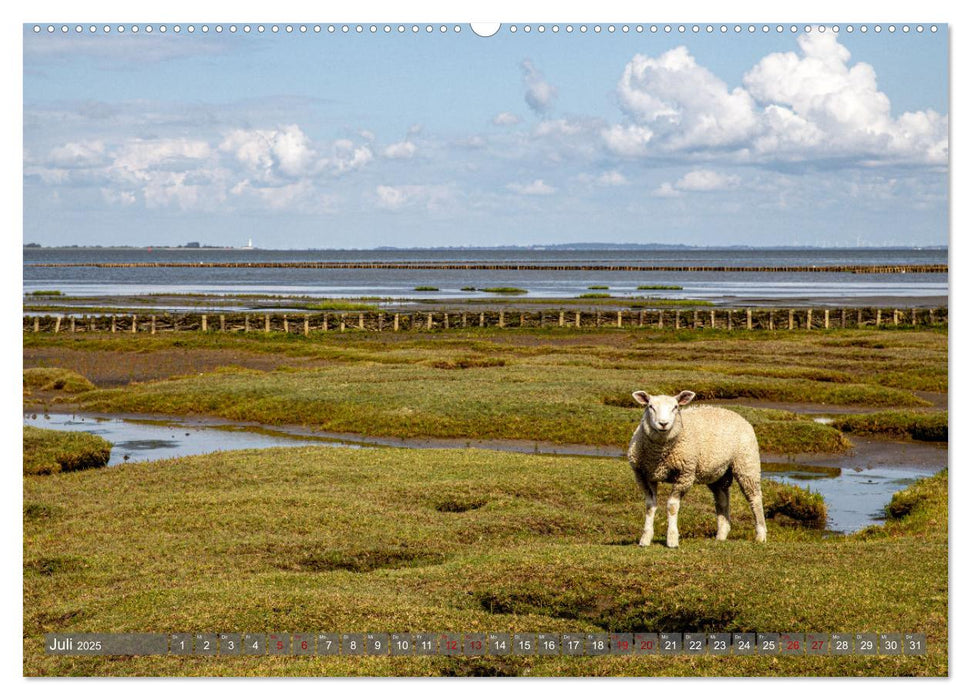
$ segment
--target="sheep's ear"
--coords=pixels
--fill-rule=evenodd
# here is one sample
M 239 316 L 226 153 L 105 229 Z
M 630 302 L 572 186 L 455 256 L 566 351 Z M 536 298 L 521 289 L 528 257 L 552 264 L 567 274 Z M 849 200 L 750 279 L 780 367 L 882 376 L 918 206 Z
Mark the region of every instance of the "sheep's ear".
M 684 406 L 688 404 L 695 398 L 696 394 L 690 391 L 682 391 L 675 397 L 679 406 Z
M 639 404 L 643 406 L 647 406 L 650 401 L 650 395 L 643 391 L 635 391 L 632 395 L 635 401 Z

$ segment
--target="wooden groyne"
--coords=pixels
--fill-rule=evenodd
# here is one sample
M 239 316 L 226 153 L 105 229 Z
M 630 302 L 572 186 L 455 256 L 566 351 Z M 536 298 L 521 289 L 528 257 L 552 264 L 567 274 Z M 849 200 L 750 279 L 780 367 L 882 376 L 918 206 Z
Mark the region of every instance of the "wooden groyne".
M 250 313 L 125 314 L 79 316 L 23 316 L 23 331 L 30 333 L 119 333 L 150 334 L 189 331 L 201 332 L 310 334 L 338 332 L 415 332 L 470 328 L 602 328 L 751 331 L 755 330 L 786 331 L 846 328 L 869 329 L 893 329 L 947 327 L 949 308 L 893 308 L 855 307 L 851 308 L 729 309 L 725 308 L 588 310 L 549 309 L 538 311 L 430 311 L 399 313 L 384 312 Z
M 32 267 L 148 268 L 248 268 L 321 269 L 347 269 L 508 271 L 586 271 L 609 272 L 704 272 L 761 273 L 768 272 L 817 273 L 882 274 L 948 274 L 948 264 L 868 265 L 772 266 L 707 266 L 596 264 L 571 264 L 428 262 L 393 263 L 389 262 L 312 262 L 88 262 L 30 263 Z

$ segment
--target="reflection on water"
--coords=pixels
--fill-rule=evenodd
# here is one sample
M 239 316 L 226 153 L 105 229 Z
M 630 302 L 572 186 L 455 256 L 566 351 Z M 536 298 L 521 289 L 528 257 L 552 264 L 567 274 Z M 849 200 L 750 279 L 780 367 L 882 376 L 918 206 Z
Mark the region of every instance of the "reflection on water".
M 764 462 L 763 477 L 783 483 L 796 485 L 821 494 L 827 505 L 829 530 L 853 532 L 883 520 L 883 508 L 895 493 L 920 478 L 929 476 L 946 466 L 946 451 L 918 443 L 896 443 L 857 439 L 857 450 L 847 455 L 816 457 L 824 465 Z M 449 441 L 358 438 L 356 442 L 337 438 L 316 436 L 307 431 L 301 434 L 269 430 L 258 426 L 174 419 L 162 421 L 70 414 L 24 415 L 25 424 L 43 428 L 89 432 L 103 437 L 113 443 L 109 465 L 201 454 L 224 450 L 312 445 L 362 447 L 362 439 L 371 444 L 418 448 L 466 447 L 472 444 Z M 531 450 L 510 442 L 492 444 L 487 441 L 476 441 L 475 447 L 538 453 L 572 454 L 569 447 L 551 446 L 548 450 L 537 444 Z
M 310 445 L 351 446 L 340 442 L 239 430 L 227 431 L 218 427 L 205 427 L 183 424 L 141 421 L 67 414 L 24 415 L 24 424 L 41 428 L 87 432 L 101 436 L 113 444 L 109 465 L 203 454 L 225 450 Z

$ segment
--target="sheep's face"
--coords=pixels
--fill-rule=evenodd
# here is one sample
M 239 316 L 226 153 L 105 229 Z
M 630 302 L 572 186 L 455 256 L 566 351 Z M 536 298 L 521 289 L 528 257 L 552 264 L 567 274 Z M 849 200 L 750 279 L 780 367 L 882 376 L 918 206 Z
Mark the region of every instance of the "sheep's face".
M 636 391 L 631 395 L 639 404 L 646 407 L 641 422 L 652 436 L 667 440 L 675 438 L 680 432 L 682 424 L 680 416 L 680 409 L 690 403 L 695 396 L 693 392 L 683 391 L 676 396 L 658 395 L 650 395 L 643 391 Z

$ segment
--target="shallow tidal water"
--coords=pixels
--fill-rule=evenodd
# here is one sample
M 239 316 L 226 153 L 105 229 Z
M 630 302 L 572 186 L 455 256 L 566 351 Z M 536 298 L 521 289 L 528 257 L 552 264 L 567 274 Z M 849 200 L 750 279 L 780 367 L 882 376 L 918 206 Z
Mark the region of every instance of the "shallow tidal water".
M 211 453 L 215 451 L 309 445 L 358 448 L 379 445 L 418 448 L 456 448 L 473 447 L 539 454 L 545 453 L 611 457 L 619 455 L 610 450 L 567 446 L 549 446 L 523 441 L 409 440 L 338 435 L 294 428 L 268 428 L 253 424 L 240 424 L 208 419 L 194 419 L 103 416 L 88 414 L 26 413 L 24 424 L 42 428 L 94 433 L 113 443 L 109 466 L 128 463 Z M 920 478 L 930 476 L 947 466 L 947 448 L 928 444 L 854 438 L 856 449 L 846 455 L 800 456 L 787 463 L 765 463 L 763 478 L 796 485 L 820 493 L 827 502 L 829 530 L 850 533 L 882 521 L 884 507 L 895 493 Z

